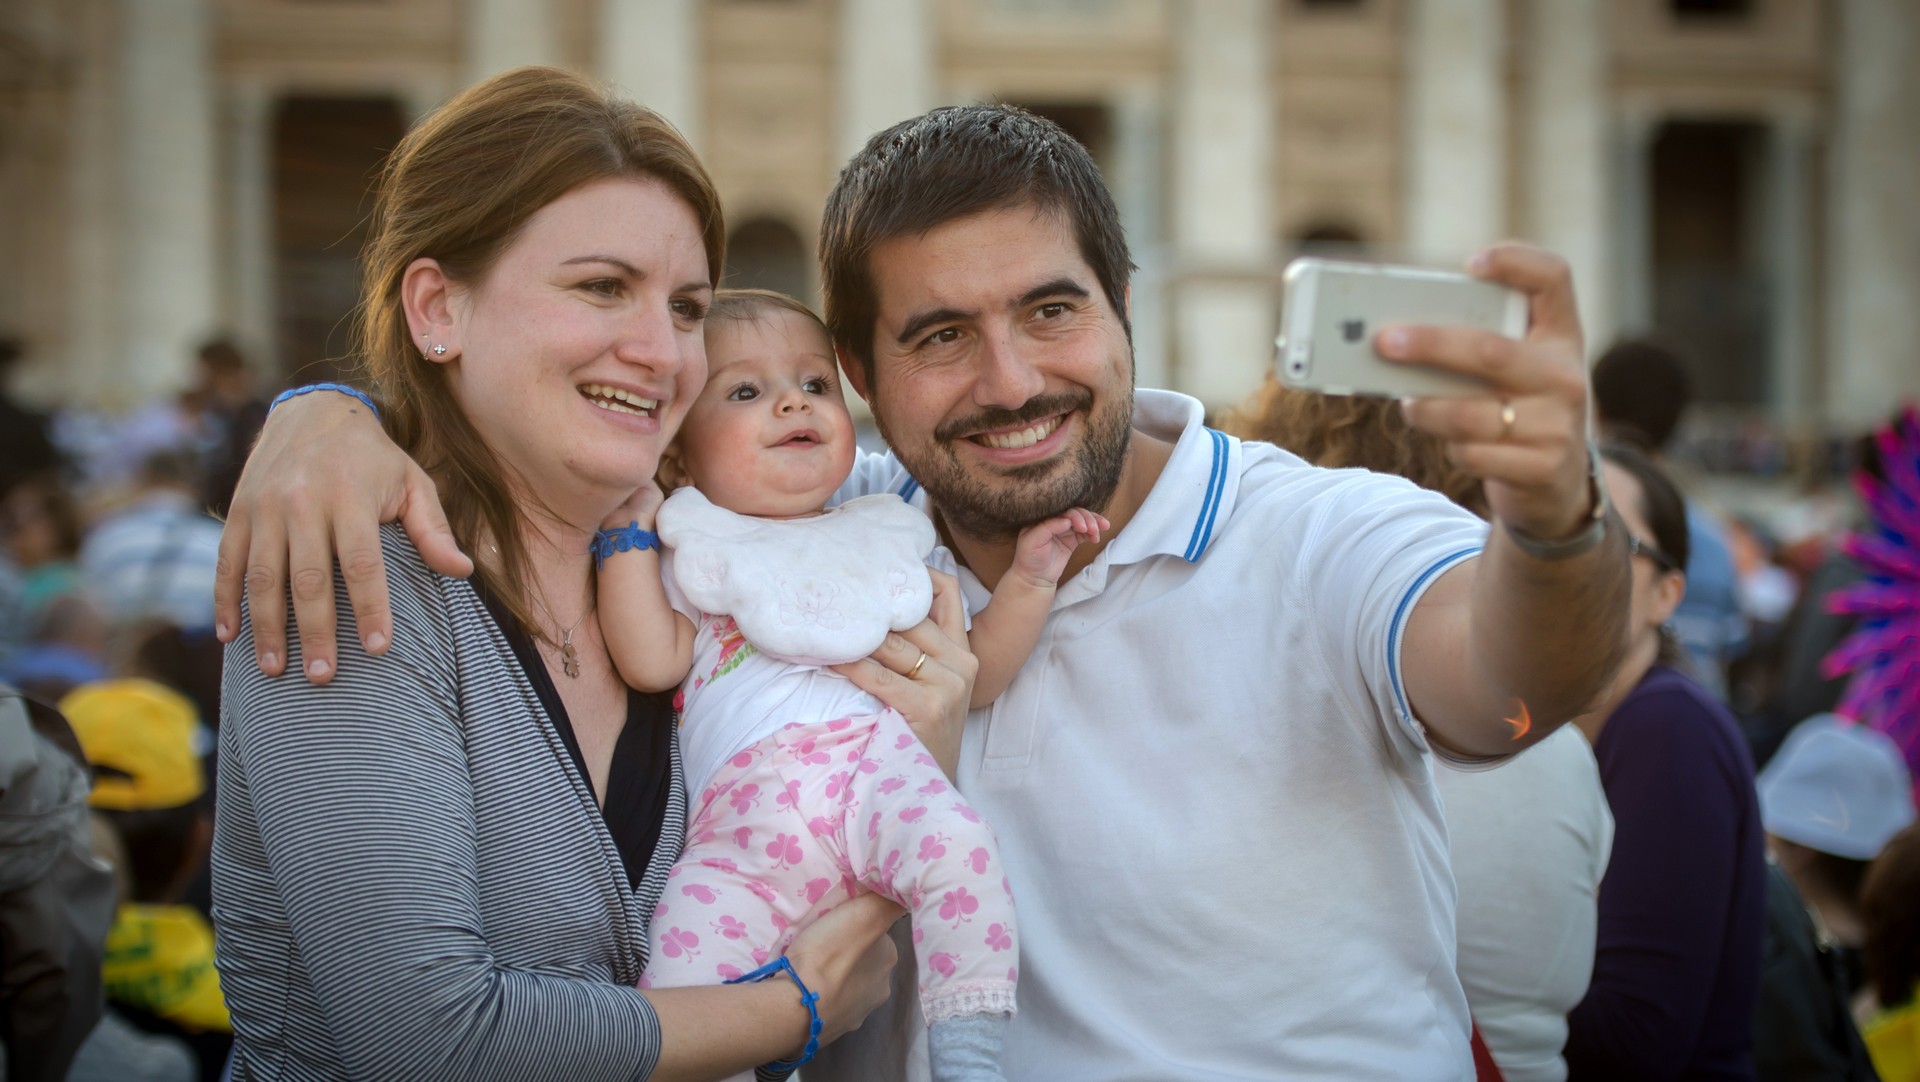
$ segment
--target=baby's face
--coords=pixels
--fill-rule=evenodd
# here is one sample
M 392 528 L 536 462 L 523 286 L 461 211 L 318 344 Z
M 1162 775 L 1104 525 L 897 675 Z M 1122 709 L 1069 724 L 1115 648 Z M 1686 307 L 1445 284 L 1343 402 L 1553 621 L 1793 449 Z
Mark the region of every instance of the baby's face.
M 849 474 L 856 451 L 853 424 L 843 396 L 831 346 L 817 325 L 796 313 L 772 309 L 750 320 L 710 320 L 705 336 L 709 377 L 684 421 L 678 440 L 681 461 L 690 479 L 712 503 L 741 514 L 778 518 L 818 514 Z

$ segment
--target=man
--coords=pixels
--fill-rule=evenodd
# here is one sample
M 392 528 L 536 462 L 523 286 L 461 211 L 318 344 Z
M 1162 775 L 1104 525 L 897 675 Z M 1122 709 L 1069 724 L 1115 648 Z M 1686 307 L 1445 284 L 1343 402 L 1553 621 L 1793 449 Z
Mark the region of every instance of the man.
M 1408 416 L 1486 482 L 1495 528 L 1393 478 L 1327 471 L 1204 428 L 1197 401 L 1132 387 L 1126 250 L 1113 203 L 1086 151 L 1050 123 L 1005 106 L 940 109 L 877 135 L 844 171 L 827 207 L 822 244 L 830 324 L 847 378 L 869 403 L 896 456 L 862 462 L 848 491 L 893 491 L 929 512 L 963 565 L 962 587 L 979 603 L 1009 566 L 1017 528 L 1075 505 L 1100 509 L 1114 525 L 1105 545 L 1081 547 L 1067 568 L 1040 646 L 1003 698 L 967 719 L 955 779 L 999 833 L 1022 923 L 1020 1012 L 1009 1031 L 1003 1070 L 1014 1079 L 1471 1078 L 1466 1005 L 1453 969 L 1453 889 L 1428 753 L 1487 760 L 1528 745 L 1584 706 L 1612 672 L 1622 637 L 1627 563 L 1622 529 L 1610 525 L 1585 442 L 1586 389 L 1574 302 L 1563 263 L 1511 245 L 1485 253 L 1475 270 L 1530 293 L 1534 327 L 1524 343 L 1459 328 L 1389 328 L 1377 342 L 1386 355 L 1486 376 L 1499 397 L 1412 402 Z M 257 633 L 280 623 L 288 521 L 308 516 L 290 539 L 306 605 L 295 604 L 305 657 L 334 658 L 324 529 L 337 533 L 363 635 L 385 637 L 373 520 L 403 516 L 438 566 L 459 569 L 417 471 L 365 453 L 373 431 L 340 398 L 268 425 L 259 454 L 278 473 L 273 486 L 244 477 L 226 540 L 218 619 L 231 631 L 246 567 Z M 806 1070 L 813 1079 L 925 1077 L 924 1038 L 909 997 Z M 345 454 L 372 491 L 355 495 L 311 467 L 321 439 L 336 474 Z M 292 514 L 272 502 L 290 479 L 305 489 Z M 277 670 L 283 644 L 261 639 L 262 662 Z
M 158 620 L 186 630 L 204 633 L 213 620 L 210 600 L 221 527 L 199 504 L 197 458 L 192 452 L 177 449 L 152 452 L 141 464 L 136 488 L 124 505 L 93 527 L 80 548 L 78 562 L 89 592 L 116 628 L 123 629 Z

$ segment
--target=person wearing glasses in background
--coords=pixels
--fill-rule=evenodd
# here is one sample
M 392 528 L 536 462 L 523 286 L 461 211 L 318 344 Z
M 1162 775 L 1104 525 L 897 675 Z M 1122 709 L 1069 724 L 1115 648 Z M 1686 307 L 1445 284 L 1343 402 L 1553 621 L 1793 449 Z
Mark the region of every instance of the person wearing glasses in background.
M 1736 722 L 1721 703 L 1690 676 L 1668 622 L 1685 594 L 1688 535 L 1684 501 L 1670 480 L 1646 455 L 1623 445 L 1602 448 L 1608 491 L 1629 532 L 1632 577 L 1628 657 L 1602 701 L 1575 722 L 1591 739 L 1616 828 L 1610 862 L 1600 888 L 1594 973 L 1586 996 L 1570 1015 L 1566 1056 L 1570 1079 L 1753 1079 L 1753 1021 L 1761 974 L 1766 892 L 1764 842 L 1750 756 Z

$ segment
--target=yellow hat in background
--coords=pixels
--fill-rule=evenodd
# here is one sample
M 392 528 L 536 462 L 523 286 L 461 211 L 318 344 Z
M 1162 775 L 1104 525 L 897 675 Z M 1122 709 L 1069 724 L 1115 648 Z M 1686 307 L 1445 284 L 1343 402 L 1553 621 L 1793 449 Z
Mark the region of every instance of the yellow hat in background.
M 193 702 L 171 689 L 149 680 L 128 679 L 97 682 L 76 688 L 58 703 L 97 774 L 89 803 L 98 809 L 140 811 L 182 806 L 199 798 L 205 789 L 205 778 L 198 751 L 199 723 Z

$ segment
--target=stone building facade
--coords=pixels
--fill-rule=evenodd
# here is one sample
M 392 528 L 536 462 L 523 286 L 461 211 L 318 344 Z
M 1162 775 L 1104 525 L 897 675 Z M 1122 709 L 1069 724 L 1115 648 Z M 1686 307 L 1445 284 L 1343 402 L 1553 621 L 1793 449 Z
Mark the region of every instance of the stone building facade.
M 1139 378 L 1228 406 L 1257 384 L 1271 359 L 1280 267 L 1303 249 L 1450 265 L 1487 240 L 1521 235 L 1562 251 L 1574 266 L 1591 343 L 1658 328 L 1684 347 L 1707 399 L 1790 428 L 1836 430 L 1873 421 L 1920 388 L 1920 49 L 1920 7 L 1907 0 L 6 0 L 0 11 L 0 324 L 32 343 L 27 393 L 115 408 L 167 391 L 186 379 L 192 345 L 211 333 L 233 334 L 278 378 L 329 371 L 343 350 L 368 178 L 407 123 L 471 79 L 521 63 L 559 63 L 608 80 L 677 121 L 701 149 L 727 200 L 737 278 L 812 294 L 816 215 L 840 162 L 874 130 L 941 102 L 1012 100 L 1058 119 L 1092 148 L 1116 193 L 1139 264 L 1133 295 Z

